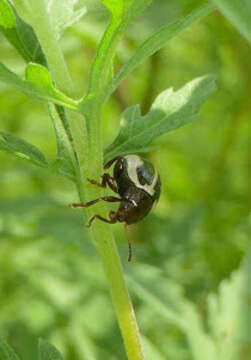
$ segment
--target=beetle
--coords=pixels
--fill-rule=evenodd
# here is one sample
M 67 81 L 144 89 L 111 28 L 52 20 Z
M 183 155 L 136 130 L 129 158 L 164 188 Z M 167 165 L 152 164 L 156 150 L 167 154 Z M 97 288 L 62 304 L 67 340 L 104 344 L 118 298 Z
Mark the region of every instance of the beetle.
M 120 197 L 110 196 L 101 197 L 83 204 L 72 203 L 72 208 L 81 207 L 88 207 L 95 204 L 100 201 L 113 202 L 121 202 L 118 211 L 109 211 L 109 220 L 100 215 L 96 214 L 91 217 L 87 223 L 87 227 L 90 227 L 95 218 L 107 223 L 112 224 L 119 222 L 124 222 L 129 225 L 136 223 L 145 217 L 152 209 L 158 201 L 161 190 L 161 184 L 159 175 L 157 171 L 150 162 L 137 155 L 128 155 L 126 156 L 118 156 L 109 161 L 104 167 L 104 169 L 109 169 L 114 163 L 113 176 L 111 176 L 107 173 L 102 174 L 102 182 L 98 183 L 97 181 L 88 179 L 91 184 L 104 188 L 108 185 L 112 191 L 121 196 Z

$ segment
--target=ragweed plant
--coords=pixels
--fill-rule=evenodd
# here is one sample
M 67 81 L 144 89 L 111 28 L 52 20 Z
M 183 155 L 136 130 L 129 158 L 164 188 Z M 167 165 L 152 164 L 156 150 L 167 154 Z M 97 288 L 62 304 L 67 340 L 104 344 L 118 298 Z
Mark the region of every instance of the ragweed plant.
M 178 90 L 168 89 L 159 94 L 146 114 L 142 115 L 138 105 L 125 109 L 121 117 L 121 126 L 117 137 L 107 148 L 103 148 L 101 125 L 103 107 L 122 81 L 137 67 L 150 56 L 160 49 L 172 38 L 196 22 L 202 19 L 214 10 L 214 5 L 206 4 L 196 9 L 185 17 L 162 28 L 148 38 L 122 67 L 118 73 L 114 73 L 114 58 L 117 47 L 124 33 L 141 12 L 150 4 L 151 0 L 102 0 L 110 15 L 110 20 L 99 44 L 90 70 L 87 91 L 80 99 L 76 99 L 73 83 L 58 40 L 66 27 L 81 19 L 86 9 L 74 10 L 75 0 L 48 1 L 44 0 L 0 0 L 0 30 L 7 39 L 17 50 L 27 63 L 22 78 L 8 68 L 8 64 L 0 64 L 0 80 L 10 85 L 30 97 L 48 103 L 48 112 L 53 124 L 57 141 L 57 156 L 54 162 L 50 163 L 39 149 L 33 145 L 8 133 L 1 132 L 0 149 L 31 162 L 35 165 L 56 172 L 74 182 L 78 193 L 80 202 L 84 203 L 93 199 L 103 196 L 103 190 L 89 184 L 87 178 L 98 179 L 103 171 L 103 163 L 119 155 L 123 155 L 146 152 L 152 150 L 149 146 L 154 139 L 170 131 L 177 129 L 198 118 L 198 112 L 202 104 L 216 90 L 214 76 L 203 76 L 193 80 Z M 124 277 L 111 226 L 97 221 L 89 231 L 89 237 L 99 253 L 109 285 L 113 303 L 129 360 L 144 360 L 138 327 Z M 61 359 L 57 351 L 45 342 L 40 342 L 40 359 Z M 3 359 L 16 359 L 16 355 L 2 342 L 0 347 Z M 94 211 L 102 215 L 106 215 L 106 206 L 99 202 Z M 91 208 L 83 212 L 83 225 L 93 213 Z M 244 26 L 244 34 L 249 34 L 249 28 Z M 66 11 L 62 11 L 63 3 Z

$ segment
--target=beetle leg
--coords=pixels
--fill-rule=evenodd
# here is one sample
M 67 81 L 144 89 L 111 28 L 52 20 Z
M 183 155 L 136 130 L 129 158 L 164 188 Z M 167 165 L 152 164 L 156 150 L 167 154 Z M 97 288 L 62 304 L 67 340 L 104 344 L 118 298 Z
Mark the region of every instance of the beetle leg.
M 107 184 L 114 192 L 118 193 L 117 187 L 115 183 L 115 179 L 108 174 L 109 173 L 104 173 L 102 176 L 102 183 L 98 183 L 96 180 L 88 179 L 87 179 L 91 184 L 104 188 L 105 188 Z
M 104 169 L 109 169 L 107 168 L 111 167 L 112 164 L 116 161 L 122 158 L 121 156 L 118 156 L 112 159 L 104 165 Z
M 128 262 L 130 262 L 132 258 L 132 246 L 130 238 L 130 236 L 127 226 L 128 228 L 128 224 L 125 223 L 125 227 L 124 225 L 125 230 L 128 243 Z
M 92 223 L 95 220 L 93 219 L 98 219 L 107 223 L 112 224 L 116 223 L 117 221 L 116 216 L 116 212 L 112 211 L 109 212 L 109 218 L 111 219 L 107 219 L 97 214 L 93 215 L 89 220 L 86 226 L 89 227 L 90 227 Z
M 84 204 L 80 203 L 74 203 L 71 205 L 74 209 L 75 208 L 79 207 L 84 208 L 91 206 L 100 201 L 115 202 L 120 202 L 123 200 L 121 199 L 116 197 L 110 196 L 104 196 L 106 197 L 101 197 L 97 199 L 90 201 Z

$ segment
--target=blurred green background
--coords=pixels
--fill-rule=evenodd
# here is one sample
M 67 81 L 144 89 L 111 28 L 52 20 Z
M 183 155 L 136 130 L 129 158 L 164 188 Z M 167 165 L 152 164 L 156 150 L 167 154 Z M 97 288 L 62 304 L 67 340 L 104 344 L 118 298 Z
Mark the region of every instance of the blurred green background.
M 127 241 L 121 225 L 115 225 L 116 238 L 129 282 L 140 328 L 147 346 L 157 353 L 156 359 L 188 360 L 193 358 L 185 336 L 178 326 L 169 322 L 156 312 L 142 294 L 138 295 L 132 282 L 143 274 L 150 293 L 158 285 L 171 293 L 174 303 L 177 296 L 183 296 L 194 304 L 198 312 L 207 317 L 207 299 L 209 294 L 217 292 L 219 284 L 238 268 L 250 245 L 251 223 L 250 211 L 251 197 L 251 143 L 250 138 L 251 122 L 251 49 L 248 43 L 219 12 L 215 12 L 201 22 L 194 25 L 177 37 L 134 72 L 120 87 L 106 106 L 103 118 L 104 146 L 110 144 L 118 130 L 120 113 L 129 105 L 140 103 L 144 113 L 158 93 L 169 87 L 179 88 L 197 76 L 212 73 L 217 76 L 218 90 L 202 108 L 201 119 L 156 141 L 156 151 L 146 156 L 158 167 L 162 181 L 162 196 L 155 211 L 129 232 L 133 242 L 133 263 L 127 264 Z M 80 212 L 69 209 L 67 205 L 78 199 L 74 186 L 70 181 L 0 151 L 0 333 L 16 350 L 23 360 L 35 360 L 38 337 L 46 338 L 60 349 L 66 360 L 97 359 L 124 360 L 125 353 L 100 262 L 91 243 L 86 238 Z M 0 99 L 1 129 L 21 137 L 39 147 L 52 163 L 56 157 L 56 146 L 54 133 L 45 104 L 33 101 L 0 82 Z M 61 43 L 80 97 L 86 89 L 88 73 L 97 43 L 107 21 L 107 13 L 97 1 L 83 1 L 89 11 L 82 21 L 66 31 Z M 120 67 L 138 45 L 155 30 L 189 12 L 204 1 L 186 0 L 154 0 L 152 4 L 128 31 L 120 46 L 115 67 Z M 4 38 L 0 37 L 1 61 L 18 73 L 23 74 L 24 62 Z

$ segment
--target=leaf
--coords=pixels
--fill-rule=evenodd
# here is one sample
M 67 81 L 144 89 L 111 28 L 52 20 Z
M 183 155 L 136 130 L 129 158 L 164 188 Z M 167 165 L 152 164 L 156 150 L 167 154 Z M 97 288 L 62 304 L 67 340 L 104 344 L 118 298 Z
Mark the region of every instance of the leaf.
M 239 270 L 233 273 L 230 279 L 222 282 L 220 286 L 218 295 L 214 294 L 211 295 L 208 300 L 209 314 L 209 322 L 210 328 L 216 341 L 220 356 L 219 360 L 251 359 L 251 306 L 250 302 L 251 296 L 251 252 L 248 254 L 242 263 Z
M 216 5 L 221 12 L 228 18 L 244 37 L 246 37 L 251 43 L 251 25 L 250 21 L 251 17 L 251 4 L 250 0 L 214 0 L 215 5 Z
M 11 7 L 7 1 L 5 0 L 0 0 L 0 26 L 4 27 L 2 28 L 7 28 L 7 29 L 16 27 L 16 19 Z
M 27 55 L 27 61 L 29 62 L 33 62 L 46 66 L 47 64 L 45 56 L 39 43 L 36 35 L 34 31 L 30 25 L 25 22 L 16 14 L 17 26 L 16 31 L 19 39 Z
M 18 356 L 17 356 L 11 348 L 0 338 L 0 359 L 3 360 L 19 360 Z
M 46 161 L 45 157 L 38 148 L 22 139 L 15 136 L 2 131 L 0 131 L 0 135 L 2 136 L 3 140 L 0 139 L 0 149 L 15 155 L 16 156 L 20 158 L 23 158 L 30 161 L 35 164 L 42 167 L 47 167 L 48 165 L 47 161 Z
M 63 105 L 72 109 L 76 109 L 78 105 L 78 102 L 68 97 L 55 88 L 52 82 L 51 76 L 46 68 L 41 65 L 32 63 L 29 64 L 26 69 L 26 79 L 24 80 L 20 77 L 11 71 L 6 67 L 0 63 L 0 80 L 12 86 L 21 92 L 30 97 L 34 98 L 38 100 L 50 101 L 58 104 Z
M 208 3 L 196 9 L 189 14 L 183 18 L 172 23 L 164 27 L 160 30 L 156 32 L 141 45 L 127 63 L 123 66 L 121 70 L 114 80 L 110 85 L 106 92 L 106 100 L 118 86 L 121 81 L 125 79 L 128 75 L 146 59 L 164 46 L 165 46 L 168 41 L 180 33 L 194 23 L 200 20 L 212 12 L 215 8 L 212 4 Z
M 75 10 L 75 7 L 80 0 L 49 0 L 47 7 L 52 23 L 57 38 L 60 38 L 66 28 L 73 25 L 76 22 L 80 20 L 82 16 L 87 12 L 85 6 L 78 10 Z
M 196 79 L 187 84 L 182 88 L 175 92 L 171 89 L 166 90 L 157 97 L 148 114 L 142 116 L 138 105 L 130 107 L 123 113 L 120 125 L 120 130 L 118 135 L 114 142 L 105 150 L 105 157 L 106 161 L 118 155 L 123 155 L 140 152 L 156 138 L 169 131 L 177 129 L 198 118 L 197 112 L 205 100 L 216 90 L 215 79 L 211 76 L 204 76 Z
M 39 360 L 63 360 L 63 357 L 55 347 L 47 342 L 47 341 L 40 339 L 39 342 Z
M 9 11 L 12 13 L 11 17 L 15 19 L 15 23 L 13 23 L 13 27 L 9 28 L 4 27 L 0 21 L 0 30 L 6 38 L 17 50 L 24 59 L 28 62 L 33 61 L 42 65 L 46 65 L 46 60 L 39 43 L 35 34 L 31 26 L 24 22 L 15 11 L 15 10 L 7 0 L 0 0 L 6 2 L 9 7 Z
M 204 320 L 198 310 L 194 304 L 186 300 L 184 300 L 182 308 L 180 315 L 185 324 L 184 331 L 194 360 L 210 360 L 218 358 L 217 353 L 217 348 L 213 338 L 206 330 L 204 324 Z
M 131 290 L 147 304 L 152 312 L 158 315 L 169 324 L 177 326 L 186 336 L 190 348 L 193 355 L 193 360 L 208 360 L 217 359 L 216 347 L 210 335 L 205 330 L 202 317 L 193 304 L 184 297 L 182 287 L 169 279 L 164 277 L 161 271 L 151 266 L 135 267 L 132 271 L 132 273 L 129 278 L 129 283 Z
M 45 99 L 53 101 L 59 104 L 67 106 L 74 109 L 77 105 L 77 102 L 70 98 L 65 95 L 54 87 L 51 76 L 47 68 L 41 65 L 33 63 L 30 63 L 27 67 L 25 76 L 27 81 L 32 84 L 39 94 L 39 96 L 44 97 Z

